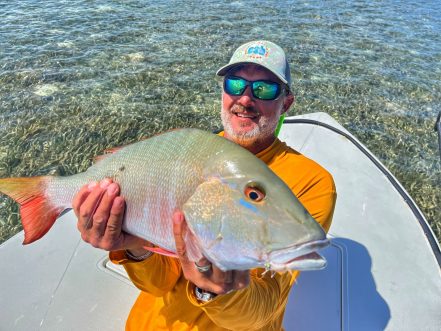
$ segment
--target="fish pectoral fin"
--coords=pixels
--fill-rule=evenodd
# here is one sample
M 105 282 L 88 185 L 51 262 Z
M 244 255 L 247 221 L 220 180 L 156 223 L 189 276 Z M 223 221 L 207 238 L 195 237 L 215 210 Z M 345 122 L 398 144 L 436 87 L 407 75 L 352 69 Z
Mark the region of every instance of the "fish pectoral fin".
M 149 247 L 145 246 L 142 248 L 144 248 L 154 253 L 155 253 L 171 257 L 177 258 L 178 256 L 175 252 L 169 251 L 163 248 L 159 247 Z

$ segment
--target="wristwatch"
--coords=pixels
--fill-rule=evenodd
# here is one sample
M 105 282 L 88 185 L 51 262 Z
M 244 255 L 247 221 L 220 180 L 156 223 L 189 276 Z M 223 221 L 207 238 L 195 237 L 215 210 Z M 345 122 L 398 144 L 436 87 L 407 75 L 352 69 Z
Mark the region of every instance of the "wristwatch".
M 153 256 L 153 252 L 149 251 L 148 251 L 144 254 L 140 256 L 136 256 L 132 254 L 129 250 L 125 250 L 125 254 L 129 260 L 135 261 L 136 262 L 140 262 L 145 260 L 151 256 L 152 254 Z
M 195 294 L 198 300 L 205 302 L 211 301 L 213 299 L 217 296 L 217 294 L 198 288 L 200 287 L 195 286 Z

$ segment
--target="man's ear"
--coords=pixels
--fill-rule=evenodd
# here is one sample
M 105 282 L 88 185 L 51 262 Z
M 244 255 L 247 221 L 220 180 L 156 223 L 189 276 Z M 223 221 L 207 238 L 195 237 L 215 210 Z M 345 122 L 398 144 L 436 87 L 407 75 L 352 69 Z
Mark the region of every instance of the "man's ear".
M 289 93 L 285 98 L 283 106 L 282 114 L 288 111 L 291 106 L 295 101 L 295 97 L 290 91 Z

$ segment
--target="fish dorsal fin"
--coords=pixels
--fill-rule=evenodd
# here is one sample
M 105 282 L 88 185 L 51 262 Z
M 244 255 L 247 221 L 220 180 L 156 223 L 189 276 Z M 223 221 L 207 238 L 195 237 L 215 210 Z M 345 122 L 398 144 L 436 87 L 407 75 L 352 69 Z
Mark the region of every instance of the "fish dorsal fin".
M 118 146 L 120 147 L 115 147 L 104 150 L 104 155 L 113 154 L 126 147 L 132 144 L 127 144 L 129 145 Z
M 94 163 L 92 164 L 95 164 L 99 162 L 108 157 L 108 154 L 104 154 L 102 155 L 98 155 L 94 157 L 93 158 L 92 162 Z
M 115 147 L 104 150 L 104 154 L 95 156 L 93 159 L 93 162 L 94 164 L 99 162 L 111 155 L 117 152 L 125 147 L 129 146 L 130 144 L 122 146 L 116 147 Z
M 110 155 L 115 153 L 124 148 L 133 144 L 135 143 L 131 143 L 126 145 L 105 149 L 102 155 L 98 155 L 93 158 L 93 164 L 97 163 L 106 158 Z M 148 137 L 142 136 L 137 142 L 141 141 L 146 140 L 153 137 L 162 135 L 162 134 L 174 131 L 181 130 L 178 128 L 174 128 L 176 129 L 171 129 L 161 133 L 158 133 L 152 136 Z

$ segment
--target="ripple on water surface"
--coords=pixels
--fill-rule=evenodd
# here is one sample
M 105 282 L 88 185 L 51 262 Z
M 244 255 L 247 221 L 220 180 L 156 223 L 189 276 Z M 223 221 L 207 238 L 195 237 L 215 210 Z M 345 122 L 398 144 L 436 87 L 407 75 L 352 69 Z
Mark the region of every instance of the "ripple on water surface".
M 282 45 L 289 55 L 297 100 L 291 114 L 297 114 L 321 111 L 329 113 L 365 143 L 400 180 L 424 212 L 439 239 L 441 235 L 441 184 L 437 140 L 433 127 L 436 116 L 441 110 L 441 41 L 440 2 L 432 0 L 416 4 L 410 0 L 382 2 L 381 6 L 370 1 L 310 1 L 301 3 L 289 1 L 255 1 L 215 2 L 159 1 L 151 2 L 103 0 L 98 3 L 76 0 L 67 2 L 51 1 L 38 2 L 25 0 L 2 3 L 0 36 L 0 177 L 37 175 L 49 173 L 70 174 L 87 169 L 92 157 L 106 148 L 131 142 L 174 127 L 197 127 L 209 130 L 219 127 L 220 91 L 214 75 L 217 68 L 226 63 L 236 47 L 245 41 L 266 38 Z M 10 200 L 0 196 L 0 242 L 20 230 L 17 208 Z

